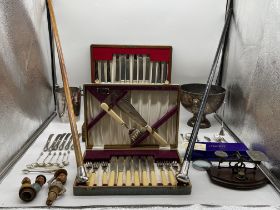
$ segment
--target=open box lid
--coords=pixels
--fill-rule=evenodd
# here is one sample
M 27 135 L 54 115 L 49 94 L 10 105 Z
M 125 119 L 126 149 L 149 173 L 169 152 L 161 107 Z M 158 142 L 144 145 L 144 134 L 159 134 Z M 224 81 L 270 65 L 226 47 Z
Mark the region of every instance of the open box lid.
M 159 46 L 125 45 L 91 45 L 91 81 L 94 83 L 139 83 L 162 84 L 170 84 L 171 82 L 172 46 Z
M 180 108 L 179 97 L 179 85 L 154 85 L 148 84 L 144 85 L 134 84 L 84 84 L 84 104 L 86 143 L 86 149 L 101 148 L 139 148 L 177 148 L 178 142 L 179 110 Z M 132 141 L 129 135 L 129 129 L 134 128 L 141 130 L 143 127 L 124 110 L 122 102 L 125 98 L 131 105 L 154 130 L 158 134 L 165 140 L 167 141 L 167 145 L 159 144 L 149 132 L 144 130 L 139 136 Z M 105 102 L 128 126 L 128 128 L 120 124 L 105 111 L 101 108 L 101 104 Z

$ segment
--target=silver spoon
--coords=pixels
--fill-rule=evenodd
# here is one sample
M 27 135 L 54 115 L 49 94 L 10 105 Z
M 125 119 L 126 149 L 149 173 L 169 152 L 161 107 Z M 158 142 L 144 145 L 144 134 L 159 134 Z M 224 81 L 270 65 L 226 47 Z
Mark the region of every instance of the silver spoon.
M 67 153 L 66 160 L 62 162 L 64 166 L 70 165 L 69 164 L 69 160 L 68 162 L 70 151 L 68 149 Z
M 44 167 L 46 163 L 45 162 L 50 155 L 51 155 L 51 150 L 46 157 L 44 159 L 42 163 L 38 163 L 39 168 L 40 167 Z
M 63 168 L 64 167 L 63 160 L 66 155 L 66 153 L 63 153 L 63 155 L 60 163 L 58 163 L 58 167 Z
M 26 165 L 27 168 L 32 169 L 38 166 L 40 164 L 38 162 L 42 156 L 43 156 L 44 152 L 41 152 L 35 163 L 33 163 Z
M 189 141 L 191 137 L 191 133 L 187 133 L 185 134 L 185 138 L 188 142 Z M 200 141 L 197 136 L 196 142 L 200 142 Z
M 48 167 L 54 165 L 52 163 L 52 159 L 56 156 L 56 152 L 55 151 L 51 158 L 48 162 L 48 163 L 45 164 L 45 167 Z
M 204 139 L 205 139 L 209 142 L 211 142 L 211 139 L 209 137 L 205 136 L 204 135 Z
M 62 168 L 65 166 L 61 163 L 59 163 L 60 155 L 61 157 L 62 152 L 59 152 L 59 154 L 55 163 L 53 163 L 54 166 L 58 166 L 58 167 Z

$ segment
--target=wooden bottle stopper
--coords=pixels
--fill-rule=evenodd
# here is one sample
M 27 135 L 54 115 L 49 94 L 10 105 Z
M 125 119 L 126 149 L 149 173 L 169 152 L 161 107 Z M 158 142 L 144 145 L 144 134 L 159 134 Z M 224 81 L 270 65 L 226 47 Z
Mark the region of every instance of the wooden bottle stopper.
M 31 184 L 31 180 L 27 177 L 25 177 L 22 181 L 22 185 L 19 192 L 19 196 L 23 201 L 28 202 L 32 201 L 36 196 L 39 191 L 40 191 L 42 187 L 46 182 L 46 177 L 43 175 L 38 175 L 36 178 L 35 183 L 33 184 Z
M 21 187 L 19 191 L 19 195 L 20 199 L 26 202 L 32 201 L 35 197 L 36 193 L 34 189 L 32 188 L 31 181 L 28 177 L 24 177 L 26 178 L 23 178 Z
M 53 185 L 49 187 L 48 197 L 46 203 L 49 206 L 51 206 L 53 203 L 61 193 L 62 192 L 64 187 L 63 186 L 61 183 L 56 183 L 56 182 L 52 184 Z
M 56 200 L 58 196 L 62 195 L 66 190 L 64 186 L 65 182 L 66 184 L 67 176 L 67 171 L 64 169 L 60 169 L 56 171 L 53 178 L 49 184 L 49 188 L 48 197 L 46 203 L 49 206 L 51 206 L 55 200 Z

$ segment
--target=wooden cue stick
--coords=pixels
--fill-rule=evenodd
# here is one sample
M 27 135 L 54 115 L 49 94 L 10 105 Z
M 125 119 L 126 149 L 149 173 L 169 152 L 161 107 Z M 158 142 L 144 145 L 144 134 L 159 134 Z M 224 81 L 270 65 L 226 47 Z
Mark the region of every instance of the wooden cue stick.
M 67 73 L 65 64 L 61 45 L 58 32 L 54 11 L 53 7 L 52 0 L 48 0 L 48 5 L 51 23 L 54 38 L 56 45 L 59 61 L 61 72 L 66 100 L 68 109 L 68 113 L 70 124 L 73 141 L 75 155 L 76 159 L 76 163 L 78 168 L 83 167 L 83 161 L 81 149 L 79 141 L 77 126 L 75 117 L 73 107 L 71 96 L 68 79 L 67 77 Z

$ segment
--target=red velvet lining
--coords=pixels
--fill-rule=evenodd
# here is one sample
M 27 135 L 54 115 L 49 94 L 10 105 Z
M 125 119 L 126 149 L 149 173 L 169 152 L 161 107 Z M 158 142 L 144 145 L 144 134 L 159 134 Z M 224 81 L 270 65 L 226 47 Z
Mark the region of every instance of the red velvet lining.
M 170 61 L 171 54 L 170 49 L 152 48 L 127 48 L 117 47 L 119 48 L 111 47 L 100 47 L 96 48 L 92 48 L 92 59 L 95 60 L 112 60 L 113 58 L 113 54 L 126 54 L 131 55 L 131 54 L 135 55 L 139 54 L 140 55 L 146 55 L 150 56 L 151 61 L 155 61 L 168 62 Z
M 85 162 L 90 161 L 111 160 L 109 159 L 113 156 L 153 156 L 155 160 L 162 160 L 160 159 L 169 160 L 174 160 L 178 161 L 179 159 L 178 153 L 177 150 L 158 150 L 160 149 L 148 150 L 150 149 L 145 150 L 141 149 L 142 150 L 132 149 L 124 149 L 120 150 L 112 149 L 106 149 L 104 150 L 86 150 L 85 154 L 84 155 L 84 160 Z
M 170 46 L 163 46 L 159 47 L 155 46 L 131 46 L 111 45 L 91 45 L 91 77 L 93 84 L 95 81 L 95 64 L 94 66 L 95 61 L 100 60 L 112 60 L 114 54 L 125 54 L 132 55 L 130 54 L 137 55 L 145 55 L 150 56 L 151 61 L 165 62 L 169 64 L 168 65 L 167 79 L 171 84 L 171 75 L 172 53 L 172 47 Z

